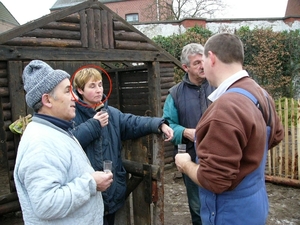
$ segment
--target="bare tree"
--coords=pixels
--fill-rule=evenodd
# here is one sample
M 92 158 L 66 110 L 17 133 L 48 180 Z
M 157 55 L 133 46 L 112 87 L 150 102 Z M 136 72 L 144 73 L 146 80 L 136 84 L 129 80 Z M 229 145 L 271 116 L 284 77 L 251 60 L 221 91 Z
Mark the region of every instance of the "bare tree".
M 200 18 L 198 17 L 207 18 L 213 18 L 218 13 L 224 10 L 228 6 L 221 0 L 155 0 L 148 5 L 147 5 L 144 11 L 144 16 L 152 21 L 161 20 L 179 20 L 185 18 Z

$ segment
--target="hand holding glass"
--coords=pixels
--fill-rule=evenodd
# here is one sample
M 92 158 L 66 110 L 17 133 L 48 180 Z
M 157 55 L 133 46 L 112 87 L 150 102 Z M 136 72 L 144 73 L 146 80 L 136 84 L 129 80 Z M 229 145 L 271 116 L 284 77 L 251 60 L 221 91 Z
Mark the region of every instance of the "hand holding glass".
M 111 172 L 112 168 L 112 161 L 110 160 L 105 160 L 103 163 L 103 171 L 106 173 Z
M 108 113 L 107 109 L 106 108 L 102 108 L 100 111 L 100 114 L 107 113 Z
M 178 153 L 186 153 L 186 144 L 178 144 Z

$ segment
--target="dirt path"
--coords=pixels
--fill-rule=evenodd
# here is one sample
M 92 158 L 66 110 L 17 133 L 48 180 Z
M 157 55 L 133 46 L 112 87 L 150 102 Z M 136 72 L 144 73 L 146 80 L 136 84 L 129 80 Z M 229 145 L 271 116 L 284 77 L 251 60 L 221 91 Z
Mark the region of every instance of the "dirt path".
M 269 200 L 269 206 L 270 204 L 268 221 L 266 225 L 300 225 L 300 189 L 278 185 L 270 183 L 266 183 Z M 173 167 L 165 172 L 165 225 L 190 225 L 191 223 L 188 207 L 184 184 L 182 179 L 175 168 Z

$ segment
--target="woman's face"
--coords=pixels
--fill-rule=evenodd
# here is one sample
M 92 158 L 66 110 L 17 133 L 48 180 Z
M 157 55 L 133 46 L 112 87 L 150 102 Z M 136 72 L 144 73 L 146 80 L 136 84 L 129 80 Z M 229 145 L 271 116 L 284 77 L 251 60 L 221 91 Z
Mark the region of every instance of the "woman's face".
M 101 102 L 103 95 L 103 89 L 102 80 L 98 80 L 96 81 L 91 79 L 85 84 L 84 89 L 84 90 L 78 88 L 77 91 L 81 94 L 83 99 L 82 100 L 89 105 L 92 106 L 99 104 Z

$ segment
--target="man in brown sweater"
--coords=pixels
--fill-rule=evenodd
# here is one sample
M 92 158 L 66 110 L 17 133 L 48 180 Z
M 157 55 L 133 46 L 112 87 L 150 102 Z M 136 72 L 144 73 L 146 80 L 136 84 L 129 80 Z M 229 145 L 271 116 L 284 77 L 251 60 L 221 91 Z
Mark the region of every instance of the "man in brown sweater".
M 213 102 L 202 117 L 196 128 L 196 151 L 199 163 L 192 162 L 188 154 L 176 154 L 175 161 L 178 169 L 190 177 L 193 181 L 199 185 L 201 208 L 200 213 L 203 224 L 265 224 L 268 212 L 268 201 L 265 187 L 264 172 L 267 150 L 278 144 L 283 138 L 284 134 L 282 125 L 276 113 L 274 101 L 248 74 L 243 68 L 244 55 L 243 44 L 237 36 L 227 33 L 213 35 L 204 45 L 204 72 L 209 83 L 217 88 L 208 98 Z M 256 106 L 245 94 L 233 92 L 225 92 L 233 88 L 239 88 L 251 94 L 257 102 Z

